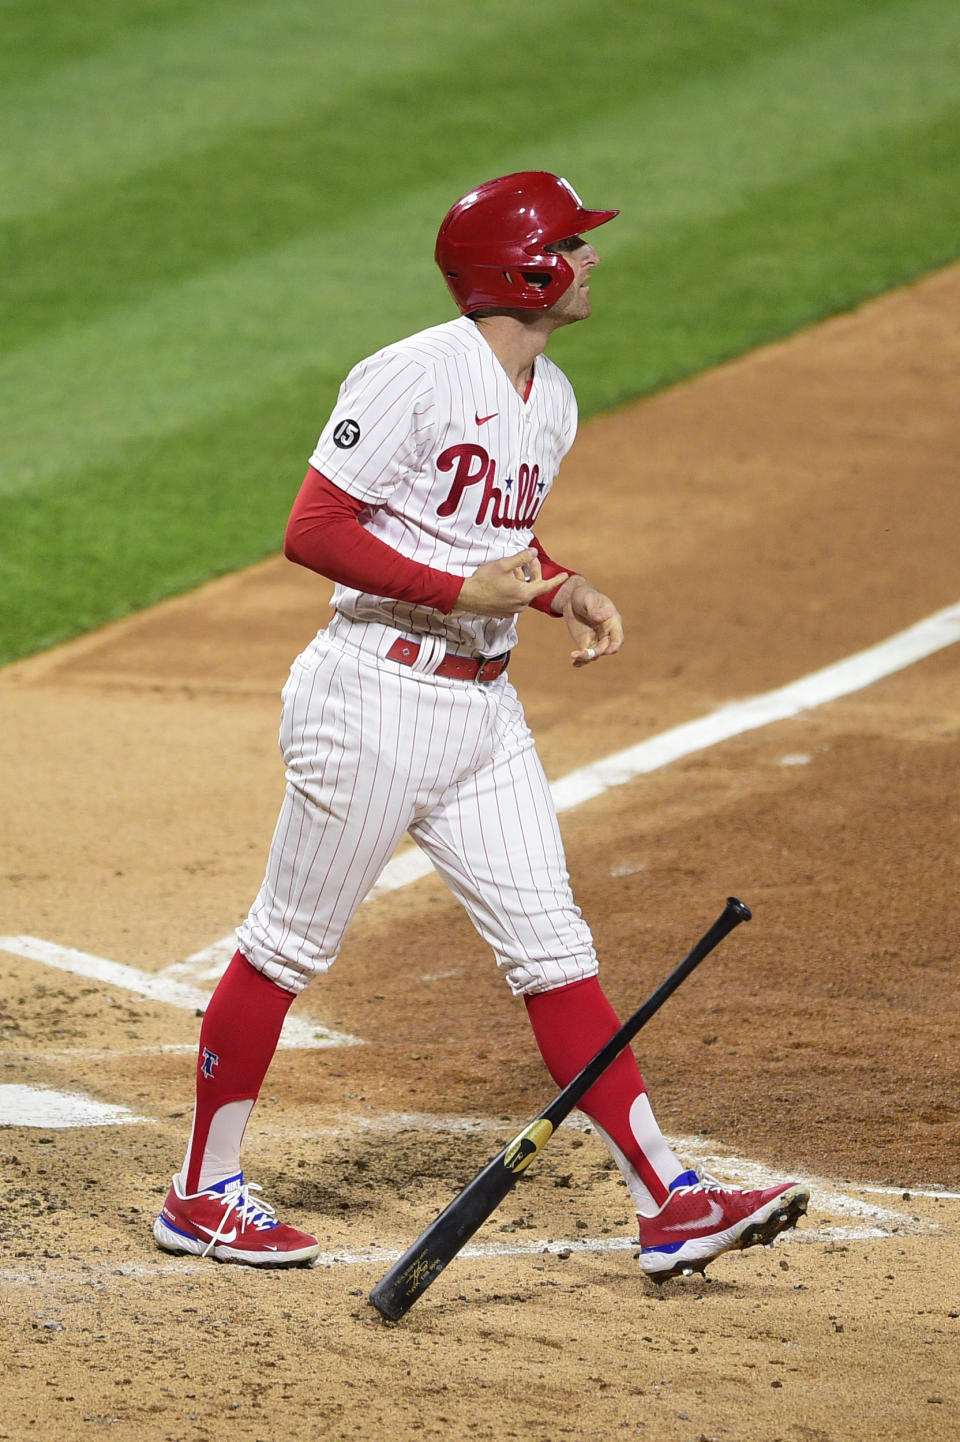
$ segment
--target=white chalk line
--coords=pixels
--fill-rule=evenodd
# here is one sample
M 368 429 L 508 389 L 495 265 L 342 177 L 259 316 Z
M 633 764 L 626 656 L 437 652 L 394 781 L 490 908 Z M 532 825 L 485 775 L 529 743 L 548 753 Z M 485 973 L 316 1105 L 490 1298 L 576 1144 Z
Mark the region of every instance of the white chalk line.
M 857 1189 L 865 1194 L 898 1196 L 903 1200 L 910 1200 L 916 1198 L 948 1201 L 953 1200 L 960 1200 L 960 1192 L 951 1191 L 943 1189 L 916 1187 L 907 1184 L 902 1186 L 882 1185 L 858 1185 Z
M 637 1238 L 621 1237 L 554 1240 L 540 1238 L 523 1243 L 492 1243 L 464 1247 L 458 1255 L 463 1258 L 490 1259 L 514 1257 L 534 1257 L 547 1254 L 560 1255 L 619 1252 L 623 1251 L 640 1252 Z M 791 1231 L 781 1235 L 774 1245 L 815 1243 L 825 1244 L 884 1239 L 889 1239 L 889 1232 L 877 1227 L 824 1227 L 813 1230 Z M 313 1264 L 318 1267 L 351 1266 L 367 1266 L 382 1263 L 390 1264 L 400 1258 L 405 1250 L 373 1248 L 367 1251 L 354 1253 L 342 1251 L 319 1253 Z M 914 1224 L 901 1226 L 900 1231 L 922 1231 L 926 1228 Z
M 209 1003 L 209 993 L 161 973 L 151 974 L 132 967 L 29 936 L 0 936 L 0 949 L 36 962 L 107 984 L 141 997 L 201 1014 Z M 360 1039 L 289 1014 L 284 1021 L 280 1042 L 281 1047 L 305 1049 L 349 1046 L 360 1044 Z
M 718 1152 L 713 1142 L 700 1138 L 679 1137 L 670 1142 L 671 1149 L 685 1159 L 689 1158 L 700 1170 L 750 1188 L 765 1188 L 783 1180 L 782 1175 L 755 1161 Z M 828 1179 L 804 1177 L 817 1211 L 824 1214 L 839 1213 L 882 1226 L 903 1228 L 907 1220 L 903 1213 L 864 1200 L 851 1192 L 876 1194 L 871 1188 L 851 1183 L 848 1188 Z M 940 1191 L 922 1191 L 906 1186 L 882 1194 L 902 1196 L 902 1191 L 908 1191 L 912 1197 L 944 1198 L 951 1195 Z
M 725 706 L 703 718 L 681 725 L 577 771 L 560 780 L 553 789 L 559 810 L 566 810 L 598 796 L 609 789 L 730 738 L 794 716 L 864 688 L 960 640 L 960 603 L 942 610 L 882 642 L 776 690 Z
M 77 1127 L 149 1123 L 149 1118 L 135 1115 L 126 1106 L 101 1102 L 77 1092 L 63 1092 L 42 1087 L 22 1084 L 0 1084 L 0 1126 L 16 1126 L 51 1130 Z
M 155 1264 L 136 1263 L 87 1265 L 81 1270 L 46 1269 L 35 1271 L 0 1270 L 0 1283 L 59 1287 L 68 1282 L 91 1282 L 99 1278 L 114 1276 L 133 1279 L 151 1279 L 161 1274 L 185 1275 L 207 1270 L 211 1264 L 185 1257 L 179 1261 Z M 625 1237 L 577 1238 L 559 1240 L 541 1238 L 521 1243 L 494 1242 L 464 1247 L 457 1256 L 466 1260 L 535 1257 L 547 1255 L 561 1256 L 639 1251 L 638 1239 Z M 875 1227 L 826 1227 L 792 1230 L 780 1235 L 772 1245 L 776 1247 L 815 1244 L 827 1246 L 864 1241 L 891 1240 L 891 1232 Z M 320 1252 L 311 1265 L 316 1268 L 388 1266 L 399 1259 L 406 1250 L 374 1246 L 360 1252 L 346 1249 Z M 934 1229 L 920 1225 L 903 1223 L 896 1235 L 915 1234 Z

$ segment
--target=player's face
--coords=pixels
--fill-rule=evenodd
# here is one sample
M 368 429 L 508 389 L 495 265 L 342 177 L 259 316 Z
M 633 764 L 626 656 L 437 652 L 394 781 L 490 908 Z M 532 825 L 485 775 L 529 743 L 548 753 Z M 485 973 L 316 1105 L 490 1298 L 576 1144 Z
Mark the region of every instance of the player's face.
M 598 254 L 592 245 L 578 234 L 547 247 L 550 251 L 561 252 L 574 273 L 573 280 L 564 293 L 547 312 L 559 324 L 566 324 L 588 317 L 591 312 L 589 283 L 592 269 L 599 261 Z

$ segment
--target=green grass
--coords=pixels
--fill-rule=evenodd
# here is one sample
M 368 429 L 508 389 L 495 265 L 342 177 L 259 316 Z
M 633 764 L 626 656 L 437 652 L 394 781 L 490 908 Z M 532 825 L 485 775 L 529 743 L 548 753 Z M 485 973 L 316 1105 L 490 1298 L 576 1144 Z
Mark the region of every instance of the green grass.
M 960 255 L 960 11 L 953 0 L 749 0 L 745 3 L 597 0 L 587 15 L 571 0 L 517 7 L 506 0 L 369 0 L 360 8 L 297 0 L 221 4 L 134 0 L 77 4 L 0 3 L 0 517 L 0 661 L 28 653 L 275 551 L 307 458 L 347 367 L 376 345 L 453 314 L 431 254 L 437 223 L 451 200 L 480 178 L 531 165 L 566 173 L 590 204 L 621 206 L 622 217 L 597 235 L 602 255 L 591 322 L 558 335 L 550 351 L 572 377 L 586 415 L 651 391 L 939 266 Z

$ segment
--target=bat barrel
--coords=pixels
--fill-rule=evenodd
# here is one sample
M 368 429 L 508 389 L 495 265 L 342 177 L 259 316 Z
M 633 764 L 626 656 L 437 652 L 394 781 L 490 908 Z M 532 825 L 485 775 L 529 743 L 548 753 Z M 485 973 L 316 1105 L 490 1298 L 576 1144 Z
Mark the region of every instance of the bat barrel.
M 520 1166 L 510 1164 L 511 1155 L 519 1139 L 515 1138 L 461 1191 L 370 1291 L 369 1300 L 383 1316 L 391 1320 L 399 1320 L 480 1227 L 514 1186 Z

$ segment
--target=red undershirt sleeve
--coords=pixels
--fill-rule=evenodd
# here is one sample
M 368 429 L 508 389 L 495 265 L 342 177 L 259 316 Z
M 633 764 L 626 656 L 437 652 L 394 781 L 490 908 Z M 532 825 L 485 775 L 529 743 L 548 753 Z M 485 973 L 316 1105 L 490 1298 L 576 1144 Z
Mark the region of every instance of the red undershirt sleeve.
M 358 520 L 366 505 L 343 491 L 310 466 L 292 509 L 285 534 L 284 553 L 288 559 L 315 571 L 333 581 L 364 592 L 431 607 L 449 614 L 462 588 L 463 578 L 413 561 L 370 534 Z
M 531 547 L 537 554 L 540 564 L 543 578 L 548 579 L 552 576 L 563 574 L 572 576 L 575 572 L 556 563 L 548 556 L 538 538 L 534 535 L 530 543 Z M 530 603 L 531 607 L 550 615 L 558 615 L 550 609 L 552 601 L 563 582 L 560 582 L 557 587 L 541 595 Z

